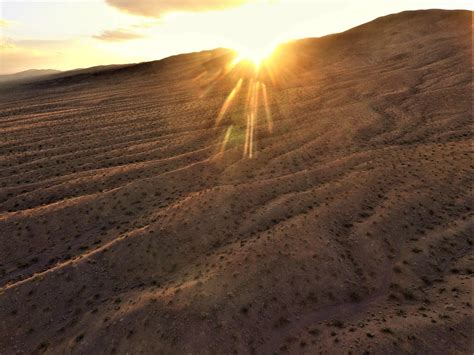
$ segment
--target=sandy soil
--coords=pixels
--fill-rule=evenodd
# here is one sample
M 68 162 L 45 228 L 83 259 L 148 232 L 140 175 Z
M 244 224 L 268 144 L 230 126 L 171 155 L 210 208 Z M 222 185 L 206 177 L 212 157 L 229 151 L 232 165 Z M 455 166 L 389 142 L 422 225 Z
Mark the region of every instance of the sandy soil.
M 268 354 L 281 353 L 472 354 L 472 105 L 472 12 L 462 11 L 419 11 L 388 16 L 338 35 L 299 41 L 283 46 L 257 76 L 245 62 L 230 68 L 231 52 L 220 50 L 182 55 L 155 62 L 75 71 L 21 83 L 7 83 L 0 85 L 0 354 L 59 353 Z

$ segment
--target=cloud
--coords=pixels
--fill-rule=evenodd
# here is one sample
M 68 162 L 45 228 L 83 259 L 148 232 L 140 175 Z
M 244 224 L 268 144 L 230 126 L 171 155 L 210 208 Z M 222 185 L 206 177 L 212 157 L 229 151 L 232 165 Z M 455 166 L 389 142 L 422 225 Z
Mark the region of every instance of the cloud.
M 3 37 L 0 36 L 0 49 L 5 50 L 11 49 L 15 47 L 11 39 Z
M 3 19 L 0 18 L 0 28 L 2 27 L 6 27 L 10 25 L 10 21 Z
M 241 5 L 250 1 L 251 0 L 105 0 L 108 4 L 128 13 L 150 17 L 159 17 L 164 14 L 172 12 L 195 12 L 211 10 L 217 10 Z
M 116 42 L 127 41 L 141 38 L 145 37 L 141 34 L 140 34 L 126 30 L 120 29 L 116 29 L 118 30 L 111 30 L 105 31 L 98 35 L 93 36 L 93 38 L 105 41 Z

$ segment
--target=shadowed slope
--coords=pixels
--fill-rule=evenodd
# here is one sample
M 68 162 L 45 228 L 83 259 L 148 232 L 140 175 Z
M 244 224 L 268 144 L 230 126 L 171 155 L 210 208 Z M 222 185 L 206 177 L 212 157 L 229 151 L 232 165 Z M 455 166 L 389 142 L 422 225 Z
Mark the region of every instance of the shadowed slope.
M 231 52 L 223 50 L 181 55 L 156 62 L 92 69 L 58 74 L 45 80 L 0 87 L 0 353 L 31 352 L 72 353 L 220 353 L 329 352 L 423 353 L 472 352 L 471 330 L 472 162 L 470 157 L 472 138 L 472 13 L 465 11 L 419 11 L 388 16 L 338 35 L 299 41 L 282 46 L 258 78 L 268 91 L 256 102 L 252 160 L 243 153 L 249 136 L 246 94 L 252 90 L 252 77 L 244 76 L 240 87 L 235 84 L 249 69 L 239 65 L 230 71 Z M 232 103 L 216 124 L 224 103 L 237 86 Z

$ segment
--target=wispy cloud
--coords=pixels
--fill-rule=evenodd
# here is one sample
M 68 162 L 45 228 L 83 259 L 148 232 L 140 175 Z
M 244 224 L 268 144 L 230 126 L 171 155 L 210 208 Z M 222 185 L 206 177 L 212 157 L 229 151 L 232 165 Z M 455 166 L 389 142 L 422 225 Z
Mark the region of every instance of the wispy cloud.
M 115 42 L 119 42 L 132 40 L 139 39 L 145 37 L 144 35 L 134 32 L 122 29 L 118 29 L 114 30 L 108 30 L 103 32 L 99 35 L 97 35 L 93 36 L 93 38 L 105 41 Z
M 251 0 L 181 0 L 160 0 L 156 1 L 144 0 L 106 0 L 108 4 L 121 10 L 132 14 L 150 17 L 159 17 L 166 13 L 175 12 L 193 12 L 215 10 L 238 6 L 251 1 Z
M 0 49 L 5 50 L 10 49 L 15 47 L 15 46 L 11 40 L 12 39 L 10 39 L 0 36 Z M 2 53 L 3 55 L 3 52 Z
M 0 28 L 2 27 L 6 27 L 10 25 L 10 21 L 3 19 L 0 18 Z

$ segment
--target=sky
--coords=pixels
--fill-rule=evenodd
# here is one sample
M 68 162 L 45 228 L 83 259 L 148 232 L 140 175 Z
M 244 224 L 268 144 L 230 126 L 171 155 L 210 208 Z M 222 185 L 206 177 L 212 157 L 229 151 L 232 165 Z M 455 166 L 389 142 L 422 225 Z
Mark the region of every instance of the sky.
M 65 70 L 110 64 L 133 63 L 160 59 L 172 55 L 222 47 L 235 49 L 241 53 L 269 50 L 279 43 L 293 39 L 319 36 L 343 31 L 381 16 L 402 11 L 433 8 L 474 10 L 474 1 L 470 0 L 155 0 L 55 0 L 49 1 L 27 0 L 0 0 L 0 74 L 7 74 L 29 69 L 52 69 Z

